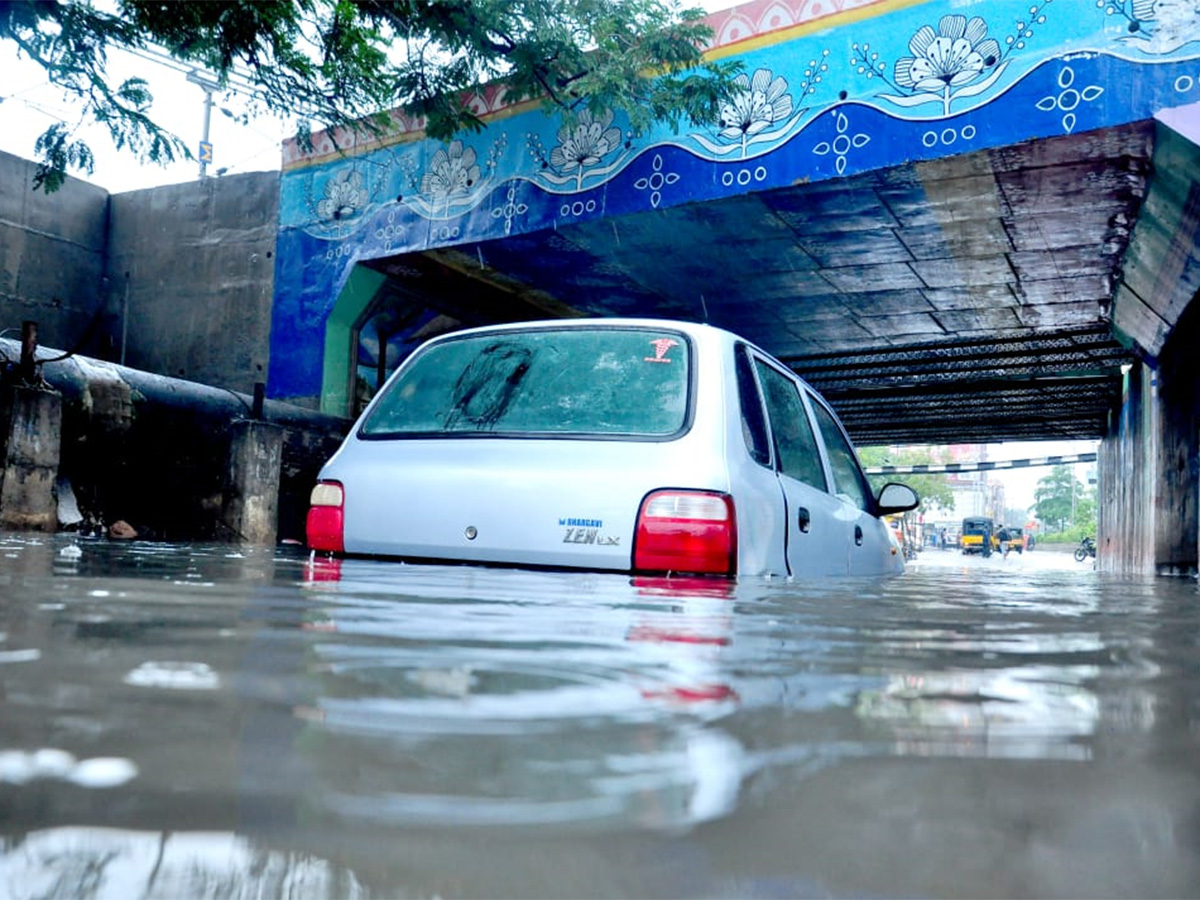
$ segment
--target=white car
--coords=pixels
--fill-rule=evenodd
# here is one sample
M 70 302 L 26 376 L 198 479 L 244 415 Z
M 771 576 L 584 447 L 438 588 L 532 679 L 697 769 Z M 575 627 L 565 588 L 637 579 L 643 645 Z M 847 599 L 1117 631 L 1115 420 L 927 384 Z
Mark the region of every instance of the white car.
M 891 574 L 903 571 L 903 557 L 883 516 L 915 508 L 918 496 L 906 485 L 890 483 L 874 496 L 851 444 L 831 408 L 787 367 L 731 332 L 704 325 L 651 319 L 574 319 L 469 329 L 430 340 L 407 358 L 373 399 L 341 446 L 320 472 L 306 523 L 310 549 L 329 554 L 638 573 L 800 577 Z

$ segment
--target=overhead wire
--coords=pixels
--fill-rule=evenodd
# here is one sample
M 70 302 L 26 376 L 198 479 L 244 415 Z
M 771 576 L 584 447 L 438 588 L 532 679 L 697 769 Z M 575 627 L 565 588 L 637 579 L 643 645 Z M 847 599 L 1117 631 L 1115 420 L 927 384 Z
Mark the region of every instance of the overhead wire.
M 144 48 L 124 48 L 127 53 L 145 60 L 159 64 L 186 75 L 195 73 L 206 76 L 219 86 L 220 90 L 235 93 L 265 103 L 268 95 L 255 83 L 250 70 L 235 63 L 226 74 L 224 84 L 220 83 L 217 75 L 203 65 L 180 60 L 172 56 L 163 48 L 152 45 Z M 314 108 L 302 109 L 296 114 L 316 118 L 319 112 Z

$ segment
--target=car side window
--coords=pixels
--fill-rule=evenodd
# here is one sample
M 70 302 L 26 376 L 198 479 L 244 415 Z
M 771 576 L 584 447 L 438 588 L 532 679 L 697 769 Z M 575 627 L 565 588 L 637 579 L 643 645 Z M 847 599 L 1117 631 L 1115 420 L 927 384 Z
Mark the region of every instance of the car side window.
M 810 402 L 827 451 L 834 481 L 834 493 L 845 498 L 861 510 L 870 511 L 873 505 L 873 500 L 856 454 L 839 427 L 831 412 L 821 403 L 810 396 Z
M 749 454 L 754 461 L 768 467 L 771 461 L 769 435 L 761 400 L 748 353 L 744 347 L 738 347 L 735 352 L 735 371 L 737 383 L 743 436 Z
M 756 366 L 763 389 L 780 472 L 823 491 L 828 490 L 819 450 L 814 433 L 796 384 L 785 376 L 760 360 L 756 360 Z

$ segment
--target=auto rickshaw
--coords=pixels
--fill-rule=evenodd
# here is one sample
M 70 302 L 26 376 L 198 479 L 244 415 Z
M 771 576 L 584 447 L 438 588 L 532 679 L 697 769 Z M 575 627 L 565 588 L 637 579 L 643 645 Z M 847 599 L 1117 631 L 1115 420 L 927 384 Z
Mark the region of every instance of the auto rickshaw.
M 1023 528 L 1019 526 L 1010 526 L 1005 529 L 1007 533 L 1008 540 L 1002 544 L 997 538 L 997 549 L 1006 552 L 1014 550 L 1019 553 L 1023 553 L 1025 546 L 1025 539 Z
M 963 519 L 960 543 L 961 549 L 964 554 L 980 553 L 985 556 L 989 556 L 997 544 L 994 535 L 994 520 L 989 517 L 969 517 Z

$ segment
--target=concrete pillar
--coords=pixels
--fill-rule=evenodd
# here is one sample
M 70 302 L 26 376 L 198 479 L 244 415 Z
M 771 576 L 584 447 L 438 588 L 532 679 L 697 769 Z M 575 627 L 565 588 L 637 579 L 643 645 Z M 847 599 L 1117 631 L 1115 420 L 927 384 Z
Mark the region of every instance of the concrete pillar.
M 1200 473 L 1198 469 L 1198 447 L 1197 390 L 1195 366 L 1190 364 L 1181 371 L 1178 361 L 1170 360 L 1161 368 L 1159 389 L 1160 409 L 1159 453 L 1155 505 L 1156 512 L 1155 569 L 1161 575 L 1196 575 L 1198 558 L 1198 501 L 1200 493 Z
M 261 421 L 243 420 L 232 422 L 229 458 L 229 483 L 224 516 L 226 525 L 234 538 L 248 544 L 274 545 L 277 532 L 279 492 L 283 439 L 283 428 Z
M 1118 574 L 1151 574 L 1155 572 L 1156 498 L 1156 480 L 1158 464 L 1158 403 L 1154 371 L 1139 363 L 1133 365 L 1124 378 L 1121 406 L 1101 444 L 1099 455 L 1099 501 L 1097 535 L 1098 553 L 1097 564 L 1101 571 Z
M 3 440 L 3 468 L 0 472 L 0 529 L 54 531 L 57 527 L 57 505 L 54 491 L 59 467 L 62 422 L 61 396 L 55 391 L 20 385 L 7 385 L 0 389 L 0 436 Z
M 1200 335 L 1200 307 L 1194 302 L 1181 316 L 1158 359 L 1157 393 L 1159 400 L 1157 491 L 1155 502 L 1157 525 L 1155 540 L 1156 572 L 1166 575 L 1195 575 L 1200 561 L 1200 360 L 1195 351 Z

